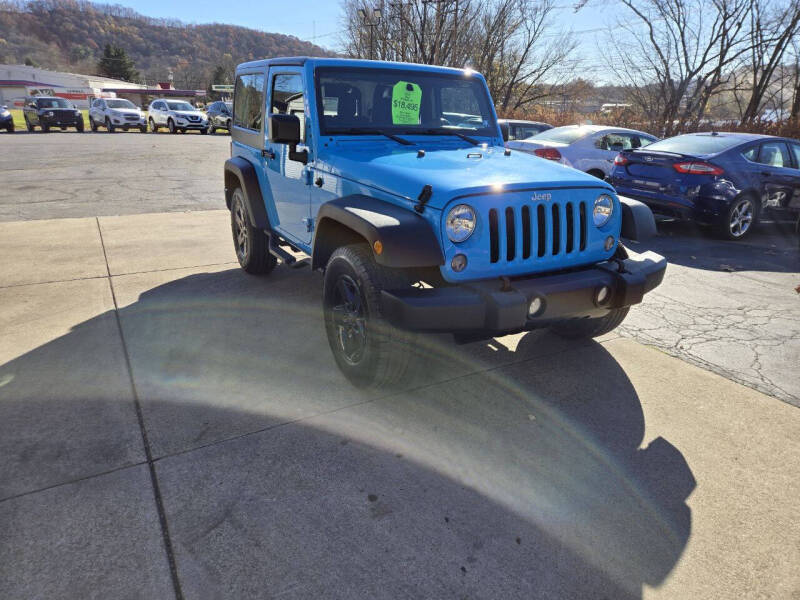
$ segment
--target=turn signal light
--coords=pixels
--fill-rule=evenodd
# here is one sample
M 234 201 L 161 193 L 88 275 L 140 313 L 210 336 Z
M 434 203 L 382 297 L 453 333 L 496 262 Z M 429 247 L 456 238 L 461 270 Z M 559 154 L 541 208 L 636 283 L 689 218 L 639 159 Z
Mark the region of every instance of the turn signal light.
M 681 162 L 673 164 L 673 168 L 680 173 L 690 174 L 713 175 L 722 175 L 724 170 L 710 163 L 704 162 Z
M 536 156 L 550 160 L 558 161 L 562 158 L 560 152 L 554 148 L 547 147 L 543 148 L 538 148 L 533 151 Z

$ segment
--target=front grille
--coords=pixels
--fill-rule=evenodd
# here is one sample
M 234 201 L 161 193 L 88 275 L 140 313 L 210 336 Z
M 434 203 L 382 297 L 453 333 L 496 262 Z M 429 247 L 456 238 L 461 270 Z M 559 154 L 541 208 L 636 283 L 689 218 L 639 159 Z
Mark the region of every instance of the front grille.
M 564 203 L 525 205 L 500 209 L 493 208 L 489 210 L 488 220 L 489 228 L 490 262 L 496 263 L 504 261 L 509 262 L 519 259 L 532 260 L 548 256 L 573 255 L 586 249 L 587 239 L 587 202 L 569 201 Z
M 133 121 L 137 121 L 139 120 L 139 116 L 134 114 L 127 114 L 123 117 L 127 120 Z

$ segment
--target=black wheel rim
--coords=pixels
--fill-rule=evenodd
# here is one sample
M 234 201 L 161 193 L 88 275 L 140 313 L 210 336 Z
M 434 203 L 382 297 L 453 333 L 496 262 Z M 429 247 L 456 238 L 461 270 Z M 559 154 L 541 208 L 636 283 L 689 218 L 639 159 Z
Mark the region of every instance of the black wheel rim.
M 348 364 L 355 365 L 363 361 L 366 345 L 366 317 L 359 287 L 355 280 L 347 274 L 338 276 L 333 292 L 332 305 L 332 314 L 333 322 L 336 332 L 336 339 L 341 356 Z
M 240 261 L 245 261 L 248 254 L 248 232 L 245 212 L 241 201 L 238 199 L 233 210 L 235 242 L 236 242 L 237 255 Z

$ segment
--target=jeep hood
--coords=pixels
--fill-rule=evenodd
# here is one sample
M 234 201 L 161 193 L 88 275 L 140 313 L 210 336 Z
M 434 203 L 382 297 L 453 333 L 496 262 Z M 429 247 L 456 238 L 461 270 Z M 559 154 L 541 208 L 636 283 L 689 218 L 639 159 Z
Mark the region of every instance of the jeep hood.
M 462 146 L 434 149 L 426 148 L 423 141 L 419 145 L 388 149 L 379 144 L 370 144 L 370 148 L 346 149 L 346 144 L 340 143 L 318 160 L 318 168 L 352 181 L 415 200 L 426 184 L 434 190 L 428 206 L 441 209 L 452 199 L 459 196 L 528 188 L 553 189 L 568 187 L 602 187 L 613 191 L 610 185 L 592 176 L 566 166 L 522 152 L 512 150 L 510 156 L 505 156 L 503 147 Z M 425 149 L 425 156 L 418 156 L 419 149 Z

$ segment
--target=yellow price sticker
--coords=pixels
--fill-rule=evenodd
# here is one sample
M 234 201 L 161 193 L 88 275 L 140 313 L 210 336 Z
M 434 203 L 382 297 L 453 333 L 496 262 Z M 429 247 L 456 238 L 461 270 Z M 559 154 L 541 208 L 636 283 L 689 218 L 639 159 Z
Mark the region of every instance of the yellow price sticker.
M 398 81 L 394 86 L 392 92 L 392 123 L 396 125 L 415 125 L 419 124 L 419 117 L 422 91 L 419 85 L 413 83 L 402 81 Z

